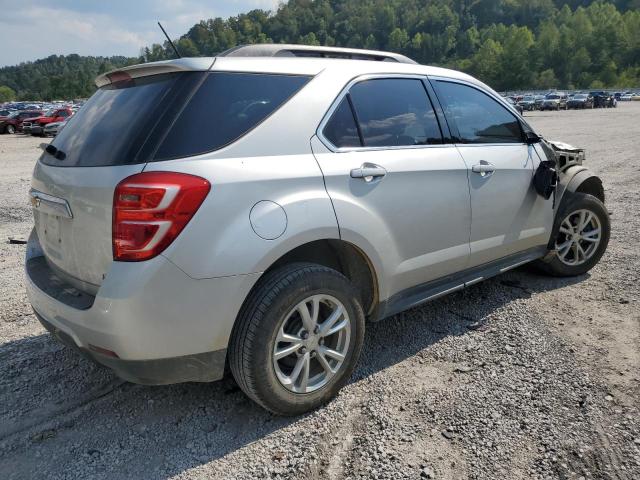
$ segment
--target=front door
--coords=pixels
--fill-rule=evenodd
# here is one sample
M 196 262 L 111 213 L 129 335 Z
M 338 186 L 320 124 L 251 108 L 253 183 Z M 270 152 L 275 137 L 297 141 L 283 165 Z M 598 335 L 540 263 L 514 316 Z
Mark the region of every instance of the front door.
M 442 132 L 422 79 L 414 77 L 372 78 L 354 82 L 338 102 L 337 107 L 321 130 L 322 143 L 316 138 L 311 144 L 325 178 L 326 187 L 334 206 L 342 238 L 368 249 L 367 254 L 378 258 L 382 269 L 378 276 L 387 280 L 381 299 L 403 290 L 464 269 L 468 264 L 470 217 L 469 192 L 466 165 L 455 146 L 443 144 Z
M 457 146 L 469 171 L 472 218 L 470 242 L 470 266 L 475 266 L 535 247 L 546 245 L 549 239 L 553 218 L 552 200 L 545 200 L 537 194 L 532 184 L 532 177 L 540 160 L 534 146 L 526 144 L 520 122 L 516 115 L 494 98 L 471 85 L 445 80 L 437 80 L 433 83 L 450 125 L 456 130 Z

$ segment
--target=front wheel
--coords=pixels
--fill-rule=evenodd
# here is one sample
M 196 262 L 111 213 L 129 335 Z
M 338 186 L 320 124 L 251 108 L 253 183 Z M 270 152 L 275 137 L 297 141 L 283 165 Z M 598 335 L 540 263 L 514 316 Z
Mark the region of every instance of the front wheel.
M 232 374 L 243 391 L 253 400 L 265 408 L 279 415 L 298 415 L 314 409 L 333 398 L 350 377 L 356 365 L 362 346 L 364 335 L 364 314 L 355 289 L 348 279 L 335 270 L 315 264 L 295 263 L 275 270 L 265 275 L 245 303 L 234 328 L 229 348 L 229 362 Z
M 10 125 L 7 125 L 5 129 L 6 133 L 10 134 L 14 134 L 15 132 L 15 127 L 13 125 L 9 124 Z
M 555 236 L 553 240 L 555 254 L 549 262 L 539 261 L 538 266 L 548 273 L 555 276 L 574 276 L 584 274 L 596 265 L 606 250 L 610 236 L 610 220 L 609 215 L 603 203 L 597 198 L 588 194 L 567 192 L 568 196 L 558 212 L 553 232 Z

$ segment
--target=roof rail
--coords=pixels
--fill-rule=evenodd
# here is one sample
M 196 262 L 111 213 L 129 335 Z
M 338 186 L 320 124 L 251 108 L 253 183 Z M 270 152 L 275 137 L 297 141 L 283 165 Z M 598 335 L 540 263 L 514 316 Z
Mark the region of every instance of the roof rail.
M 227 50 L 216 56 L 223 57 L 313 57 L 379 61 L 396 62 L 401 63 L 418 64 L 415 61 L 403 55 L 389 52 L 371 50 L 317 46 L 289 44 L 256 44 L 252 45 L 240 45 Z

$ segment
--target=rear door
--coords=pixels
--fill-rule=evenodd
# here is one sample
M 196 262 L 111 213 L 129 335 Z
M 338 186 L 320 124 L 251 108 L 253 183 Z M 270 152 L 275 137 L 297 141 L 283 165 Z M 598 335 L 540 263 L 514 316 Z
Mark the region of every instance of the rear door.
M 455 131 L 456 143 L 469 171 L 472 219 L 470 241 L 470 266 L 475 266 L 535 247 L 545 245 L 548 241 L 553 217 L 552 200 L 545 200 L 534 191 L 532 177 L 540 159 L 534 147 L 525 142 L 523 129 L 517 116 L 496 98 L 473 85 L 446 79 L 434 79 L 433 83 L 450 127 Z
M 419 77 L 382 76 L 355 80 L 336 101 L 329 117 L 320 125 L 319 133 L 323 144 L 312 142 L 314 153 L 324 174 L 326 187 L 334 205 L 342 239 L 370 249 L 369 255 L 379 255 L 383 270 L 378 274 L 388 282 L 387 291 L 380 292 L 383 299 L 400 291 L 463 269 L 468 262 L 470 217 L 469 194 L 466 165 L 455 147 L 444 143 L 440 122 L 428 95 L 428 85 Z

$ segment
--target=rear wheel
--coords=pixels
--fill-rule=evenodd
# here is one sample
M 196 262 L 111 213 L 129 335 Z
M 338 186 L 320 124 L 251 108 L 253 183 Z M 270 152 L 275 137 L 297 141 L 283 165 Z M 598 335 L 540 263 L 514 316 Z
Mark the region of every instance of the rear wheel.
M 364 333 L 364 314 L 353 285 L 339 272 L 319 265 L 304 263 L 296 263 L 278 269 L 266 275 L 248 299 L 240 314 L 233 332 L 229 350 L 229 363 L 234 377 L 244 392 L 261 406 L 279 415 L 297 415 L 316 408 L 333 398 L 352 374 L 360 354 Z
M 556 253 L 549 262 L 539 261 L 538 266 L 548 273 L 557 276 L 572 276 L 584 274 L 596 265 L 606 250 L 610 235 L 610 221 L 608 213 L 603 203 L 596 197 L 582 193 L 567 193 L 568 197 L 558 212 L 554 229 L 554 249 Z

